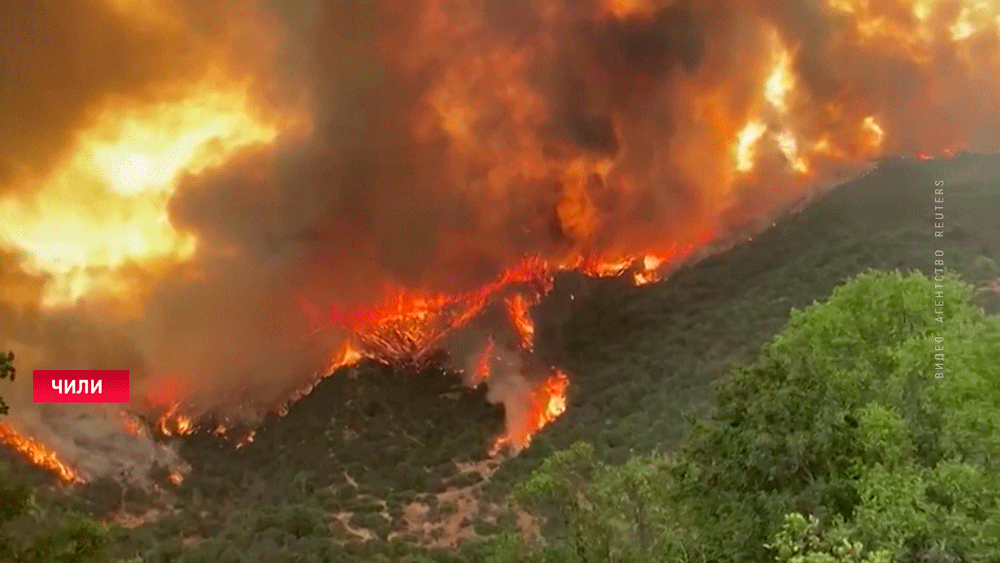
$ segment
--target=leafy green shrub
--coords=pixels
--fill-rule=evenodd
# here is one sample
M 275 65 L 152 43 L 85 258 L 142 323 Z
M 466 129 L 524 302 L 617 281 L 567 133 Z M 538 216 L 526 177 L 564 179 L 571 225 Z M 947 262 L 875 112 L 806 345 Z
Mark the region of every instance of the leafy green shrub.
M 717 405 L 708 421 L 691 421 L 691 432 L 676 456 L 638 456 L 617 467 L 595 461 L 593 447 L 582 443 L 551 455 L 518 489 L 517 500 L 543 521 L 541 542 L 530 542 L 515 535 L 500 536 L 490 544 L 495 561 L 659 561 L 692 560 L 754 562 L 777 559 L 781 561 L 1000 561 L 1000 480 L 994 478 L 1000 462 L 1000 378 L 1000 317 L 990 317 L 968 303 L 972 288 L 949 274 L 935 281 L 924 276 L 869 271 L 836 289 L 828 301 L 793 311 L 785 329 L 764 346 L 753 364 L 735 367 L 717 385 Z
M 851 540 L 841 527 L 824 533 L 820 522 L 816 517 L 811 515 L 807 518 L 798 512 L 786 515 L 782 527 L 776 535 L 774 542 L 765 546 L 776 552 L 775 562 L 780 563 L 891 563 L 893 559 L 891 552 L 886 549 L 868 553 L 861 542 Z

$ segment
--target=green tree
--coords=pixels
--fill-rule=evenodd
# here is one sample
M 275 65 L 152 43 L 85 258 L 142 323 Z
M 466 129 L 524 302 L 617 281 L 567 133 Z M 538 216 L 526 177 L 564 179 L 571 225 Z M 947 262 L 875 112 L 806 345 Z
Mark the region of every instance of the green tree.
M 790 511 L 813 515 L 827 527 L 839 519 L 852 537 L 870 549 L 888 549 L 895 557 L 925 560 L 931 552 L 977 561 L 1000 560 L 1000 485 L 994 477 L 1000 453 L 1000 366 L 993 360 L 1000 349 L 1000 319 L 968 304 L 972 288 L 951 275 L 938 282 L 917 274 L 869 272 L 836 289 L 829 301 L 793 313 L 786 328 L 765 347 L 753 365 L 736 368 L 717 385 L 718 403 L 711 420 L 694 424 L 675 473 L 684 499 L 694 510 L 712 560 L 759 561 L 767 557 L 765 542 L 779 530 Z
M 775 562 L 780 563 L 891 563 L 893 554 L 887 550 L 872 551 L 867 552 L 861 542 L 851 540 L 848 533 L 839 527 L 824 533 L 820 521 L 813 515 L 806 517 L 798 513 L 790 513 L 785 516 L 782 528 L 776 535 L 774 542 L 765 546 L 775 551 Z
M 108 563 L 112 561 L 109 551 L 111 540 L 109 532 L 102 524 L 81 516 L 70 514 L 54 525 L 45 518 L 36 518 L 35 513 L 39 512 L 30 489 L 22 484 L 12 482 L 7 471 L 3 469 L 0 473 L 0 561 L 15 563 Z
M 516 487 L 515 498 L 521 507 L 529 509 L 534 516 L 543 518 L 541 529 L 544 541 L 527 543 L 519 534 L 504 534 L 479 548 L 489 554 L 475 559 L 494 563 L 522 561 L 608 562 L 687 561 L 684 538 L 683 511 L 673 510 L 669 499 L 671 458 L 657 454 L 634 457 L 618 467 L 596 460 L 591 444 L 578 442 L 569 449 L 552 453 L 529 478 Z
M 10 484 L 4 469 L 0 473 L 0 561 L 17 561 L 20 551 L 16 546 L 16 537 L 9 529 L 10 525 L 29 510 L 31 503 L 31 494 L 29 488 L 23 485 Z
M 109 563 L 111 559 L 109 553 L 111 539 L 107 529 L 98 522 L 76 515 L 70 515 L 54 527 L 47 521 L 28 522 L 34 526 L 20 525 L 32 520 L 35 504 L 31 490 L 22 484 L 13 482 L 6 470 L 0 468 L 0 561 L 14 563 Z M 0 354 L 0 379 L 15 379 L 14 353 Z M 0 397 L 0 414 L 6 415 L 10 410 Z M 26 534 L 24 530 L 40 527 L 43 531 L 33 534 Z M 137 561 L 121 563 L 142 563 Z
M 6 379 L 12 381 L 15 379 L 16 371 L 13 364 L 14 355 L 11 351 L 5 354 L 0 352 L 0 380 Z M 2 396 L 0 396 L 0 415 L 6 415 L 9 411 L 9 407 L 4 401 Z
M 517 500 L 543 521 L 541 542 L 530 543 L 510 534 L 494 542 L 491 561 L 585 562 L 590 561 L 778 561 L 782 563 L 983 562 L 1000 560 L 1000 480 L 995 478 L 1000 460 L 1000 376 L 1000 319 L 969 303 L 972 288 L 950 274 L 936 281 L 923 276 L 870 271 L 837 288 L 829 300 L 793 312 L 784 330 L 764 346 L 753 364 L 735 367 L 716 384 L 717 404 L 709 420 L 691 421 L 689 436 L 674 456 L 642 456 L 616 468 L 594 461 L 592 447 L 582 444 L 554 454 L 518 488 Z

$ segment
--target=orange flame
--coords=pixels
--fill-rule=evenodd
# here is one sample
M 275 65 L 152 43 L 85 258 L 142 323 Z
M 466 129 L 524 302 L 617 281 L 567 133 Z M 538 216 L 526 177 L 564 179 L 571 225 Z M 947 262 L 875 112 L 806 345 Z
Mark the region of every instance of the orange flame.
M 230 419 L 216 420 L 211 427 L 202 424 L 202 413 L 193 409 L 186 397 L 191 395 L 191 390 L 178 384 L 184 379 L 178 377 L 160 376 L 153 379 L 151 395 L 146 397 L 149 407 L 160 412 L 154 425 L 156 432 L 162 436 L 173 437 L 190 435 L 200 428 L 209 429 L 214 436 L 231 440 L 239 448 L 253 441 L 254 431 L 247 432 L 239 425 L 234 425 Z M 322 379 L 344 366 L 353 365 L 366 357 L 352 340 L 345 340 L 330 357 L 327 365 L 305 384 L 294 389 L 286 395 L 280 404 L 274 406 L 270 411 L 281 416 L 286 415 L 290 406 L 303 397 L 309 394 Z M 234 436 L 235 432 L 242 432 Z
M 86 482 L 71 466 L 59 459 L 58 455 L 43 444 L 33 439 L 21 435 L 8 425 L 0 423 L 0 443 L 4 444 L 19 452 L 33 464 L 49 471 L 55 475 L 62 481 L 68 483 L 81 483 Z
M 248 444 L 252 443 L 254 440 L 256 435 L 256 431 L 252 431 L 247 433 L 243 438 L 236 443 L 235 448 L 239 449 L 243 447 Z
M 530 306 L 551 289 L 554 272 L 577 269 L 595 277 L 621 276 L 632 270 L 631 279 L 636 286 L 660 280 L 660 269 L 684 259 L 697 249 L 714 239 L 714 232 L 706 231 L 689 243 L 669 245 L 659 252 L 637 257 L 626 257 L 616 260 L 584 258 L 561 265 L 548 264 L 536 258 L 526 260 L 491 283 L 467 294 L 424 296 L 397 291 L 380 305 L 369 309 L 352 310 L 338 306 L 331 307 L 329 317 L 332 325 L 349 328 L 362 345 L 363 351 L 347 341 L 333 354 L 328 368 L 308 385 L 296 391 L 277 413 L 283 416 L 294 401 L 310 392 L 321 379 L 341 366 L 354 363 L 365 357 L 386 361 L 415 359 L 433 348 L 449 331 L 461 326 L 483 309 L 493 296 L 515 284 L 529 284 L 528 291 L 517 291 L 503 299 L 522 351 L 530 352 L 534 345 L 535 328 L 529 312 Z M 530 442 L 532 436 L 565 411 L 565 391 L 569 376 L 553 367 L 552 374 L 535 390 L 528 418 L 497 439 L 491 451 L 495 453 L 506 447 L 523 448 Z M 488 380 L 494 343 L 491 338 L 477 358 L 474 383 Z M 303 312 L 315 323 L 319 316 L 310 303 L 302 302 Z
M 529 351 L 533 348 L 535 328 L 529 313 L 530 304 L 523 294 L 518 293 L 506 299 L 508 313 L 521 342 L 521 346 L 525 351 Z
M 777 12 L 783 3 L 761 3 L 744 18 L 725 3 L 687 3 L 709 41 L 700 67 L 660 73 L 655 57 L 630 60 L 649 37 L 664 38 L 663 28 L 642 28 L 677 4 L 668 0 L 602 0 L 588 4 L 543 0 L 524 4 L 538 28 L 515 41 L 491 28 L 477 3 L 417 2 L 404 36 L 415 41 L 388 55 L 387 74 L 429 85 L 404 120 L 411 138 L 448 163 L 429 177 L 456 190 L 484 210 L 544 187 L 534 204 L 553 215 L 559 247 L 540 249 L 530 240 L 516 252 L 544 254 L 501 258 L 513 266 L 490 283 L 463 293 L 441 294 L 420 286 L 386 289 L 380 302 L 355 308 L 334 306 L 325 316 L 303 303 L 315 331 L 330 325 L 350 332 L 316 376 L 275 410 L 280 414 L 330 372 L 365 358 L 397 362 L 420 362 L 450 333 L 502 298 L 524 351 L 535 346 L 529 309 L 550 287 L 555 273 L 575 269 L 592 276 L 628 276 L 636 285 L 652 282 L 720 232 L 720 216 L 741 200 L 744 184 L 768 187 L 760 206 L 777 206 L 801 195 L 805 183 L 832 162 L 863 161 L 899 146 L 922 160 L 953 153 L 967 123 L 939 133 L 938 120 L 918 120 L 922 134 L 903 140 L 901 115 L 940 100 L 926 115 L 942 115 L 970 90 L 948 86 L 969 83 L 984 92 L 977 108 L 995 106 L 997 3 L 980 0 L 872 2 L 865 0 L 825 0 L 823 15 L 836 15 L 828 43 L 831 84 L 816 84 L 807 64 L 822 61 Z M 263 114 L 241 82 L 197 83 L 146 106 L 116 101 L 101 107 L 50 171 L 37 178 L 21 178 L 0 197 L 0 213 L 6 220 L 1 242 L 22 252 L 27 270 L 48 276 L 43 305 L 70 304 L 84 295 L 108 293 L 138 299 L 148 278 L 195 256 L 200 241 L 171 222 L 168 205 L 186 176 L 218 167 L 248 148 L 273 144 L 288 124 Z M 666 178 L 690 185 L 683 195 L 692 215 L 661 221 L 677 228 L 630 239 L 630 233 L 611 232 L 624 214 L 606 213 L 598 201 L 602 189 L 636 205 L 635 195 L 661 196 Z M 947 59 L 948 75 L 901 103 L 858 85 L 868 56 L 878 53 L 919 78 L 930 78 L 937 58 Z M 496 442 L 520 445 L 565 410 L 566 374 L 556 371 L 534 391 L 530 417 Z M 154 427 L 165 436 L 194 432 L 195 420 L 178 393 L 155 404 L 166 409 Z M 105 0 L 140 22 L 171 25 L 171 13 L 158 1 Z M 712 39 L 715 12 L 753 41 L 739 45 L 753 51 L 736 58 L 726 56 L 732 47 Z M 551 97 L 541 71 L 555 60 L 572 79 L 567 91 Z M 596 119 L 600 132 L 568 135 L 558 132 L 564 122 Z M 475 369 L 479 381 L 488 376 L 491 341 Z M 508 217 L 482 217 L 490 235 Z M 604 25 L 617 22 L 610 35 L 628 35 L 625 39 L 602 40 Z M 614 149 L 577 137 L 611 137 Z M 233 432 L 227 422 L 214 427 L 219 436 Z
M 557 369 L 553 368 L 549 377 L 545 380 L 535 389 L 530 398 L 530 408 L 522 429 L 510 429 L 504 434 L 497 438 L 491 449 L 491 455 L 495 455 L 505 448 L 521 449 L 529 445 L 533 436 L 539 431 L 562 415 L 567 407 L 566 391 L 569 384 L 569 379 L 566 374 Z
M 116 411 L 116 416 L 123 431 L 132 436 L 138 436 L 142 434 L 144 430 L 142 423 L 129 413 L 124 411 Z
M 654 5 L 652 0 L 601 0 L 602 8 L 615 17 L 621 19 L 631 17 L 648 15 L 653 11 Z
M 194 430 L 193 418 L 177 413 L 181 407 L 181 402 L 176 402 L 168 407 L 165 413 L 158 418 L 156 425 L 157 429 L 163 436 L 179 436 L 191 434 Z
M 490 375 L 490 364 L 494 351 L 494 343 L 492 338 L 488 336 L 486 346 L 479 356 L 476 363 L 475 378 L 475 382 L 477 385 L 487 380 Z
M 177 230 L 170 221 L 167 207 L 181 177 L 216 167 L 244 148 L 274 141 L 279 129 L 254 115 L 247 92 L 238 88 L 218 88 L 208 85 L 194 87 L 186 98 L 149 107 L 122 107 L 111 104 L 100 113 L 91 127 L 79 133 L 71 153 L 45 177 L 26 180 L 29 185 L 0 200 L 0 212 L 6 219 L 2 242 L 25 253 L 28 271 L 50 276 L 42 305 L 53 306 L 68 304 L 89 293 L 109 294 L 123 299 L 140 281 L 128 267 L 132 264 L 157 269 L 186 260 L 194 254 L 197 242 L 191 234 Z
M 350 329 L 362 346 L 361 351 L 348 340 L 332 355 L 328 368 L 308 385 L 295 391 L 278 413 L 283 416 L 294 401 L 309 393 L 321 379 L 341 366 L 353 364 L 366 356 L 387 362 L 418 359 L 440 341 L 450 331 L 461 326 L 481 311 L 494 295 L 515 284 L 530 284 L 532 291 L 518 291 L 504 299 L 508 314 L 523 351 L 530 352 L 534 345 L 535 327 L 529 313 L 530 306 L 551 289 L 553 274 L 559 271 L 577 269 L 596 277 L 620 276 L 632 270 L 631 278 L 636 286 L 660 280 L 659 270 L 664 266 L 678 262 L 715 237 L 714 232 L 707 230 L 688 244 L 671 244 L 658 253 L 612 260 L 583 258 L 563 265 L 552 265 L 535 258 L 526 260 L 491 283 L 467 294 L 422 296 L 397 290 L 380 305 L 369 309 L 352 310 L 337 305 L 330 308 L 330 324 Z M 565 389 L 568 384 L 568 375 L 554 368 L 552 374 L 536 389 L 528 419 L 498 438 L 492 449 L 495 454 L 505 447 L 524 448 L 530 441 L 532 436 L 565 411 Z M 490 376 L 489 366 L 494 344 L 490 339 L 477 359 L 474 382 L 483 382 Z M 320 317 L 311 303 L 299 300 L 304 312 L 314 326 Z
M 280 405 L 274 408 L 271 412 L 285 417 L 291 405 L 303 397 L 309 394 L 322 379 L 332 374 L 342 367 L 353 365 L 364 359 L 366 355 L 350 340 L 345 340 L 331 356 L 325 368 L 317 372 L 307 384 L 292 391 Z M 253 431 L 238 443 L 238 447 L 253 441 L 254 433 Z
M 329 308 L 329 326 L 349 329 L 358 341 L 361 349 L 353 351 L 351 358 L 355 361 L 366 356 L 385 361 L 419 361 L 452 330 L 465 324 L 483 310 L 496 294 L 513 285 L 528 283 L 547 291 L 551 284 L 551 266 L 536 258 L 528 258 L 490 283 L 469 292 L 455 295 L 439 294 L 426 295 L 398 288 L 386 291 L 387 296 L 378 306 L 362 309 L 352 309 L 336 305 Z M 316 316 L 311 305 L 305 304 L 305 313 L 312 318 Z

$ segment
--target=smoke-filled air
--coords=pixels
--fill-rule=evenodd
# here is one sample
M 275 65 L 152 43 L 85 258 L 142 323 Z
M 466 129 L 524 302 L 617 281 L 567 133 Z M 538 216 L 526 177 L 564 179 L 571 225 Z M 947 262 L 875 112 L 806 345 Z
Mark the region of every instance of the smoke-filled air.
M 776 213 L 809 199 L 834 179 L 865 171 L 878 156 L 930 157 L 961 150 L 996 149 L 1000 120 L 1000 2 L 968 0 L 685 1 L 631 0 L 345 0 L 334 2 L 287 0 L 9 0 L 0 6 L 0 350 L 14 350 L 19 372 L 0 438 L 68 482 L 107 476 L 140 480 L 156 464 L 184 473 L 177 453 L 156 437 L 207 428 L 240 444 L 266 412 L 279 413 L 339 367 L 365 359 L 414 365 L 445 351 L 449 365 L 506 410 L 507 427 L 488 448 L 515 451 L 564 410 L 573 374 L 534 358 L 531 310 L 562 270 L 652 282 L 682 261 L 770 224 Z M 127 405 L 32 405 L 31 369 L 131 369 L 133 401 Z

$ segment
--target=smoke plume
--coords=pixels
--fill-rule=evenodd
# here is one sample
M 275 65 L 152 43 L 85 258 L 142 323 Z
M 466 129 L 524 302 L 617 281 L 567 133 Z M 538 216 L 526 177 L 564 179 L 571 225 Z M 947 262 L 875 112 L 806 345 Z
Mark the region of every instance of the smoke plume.
M 633 274 L 642 282 L 701 247 L 811 194 L 824 180 L 882 154 L 937 155 L 960 149 L 995 150 L 1000 123 L 1000 8 L 993 3 L 953 0 L 811 1 L 607 0 L 233 1 L 11 0 L 0 7 L 0 160 L 0 349 L 17 348 L 20 372 L 46 367 L 132 369 L 133 412 L 162 412 L 182 401 L 191 417 L 221 409 L 248 422 L 344 360 L 344 339 L 361 341 L 362 355 L 393 356 L 390 347 L 417 331 L 416 343 L 446 344 L 440 335 L 517 293 L 533 304 L 553 272 L 576 269 L 592 275 Z M 28 376 L 13 389 L 11 427 L 46 444 L 90 477 L 177 461 L 149 436 L 110 430 L 103 409 L 38 408 L 27 401 Z M 507 404 L 509 427 L 528 416 L 540 371 L 508 350 L 491 376 L 491 398 Z M 450 349 L 471 375 L 485 338 Z M 508 340 L 524 331 L 504 320 L 473 331 Z

